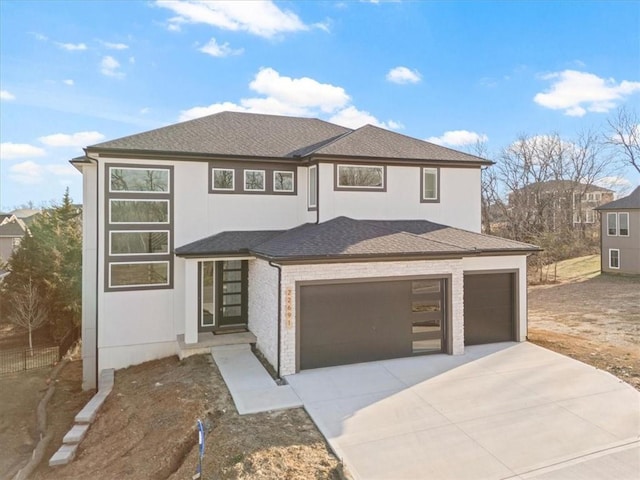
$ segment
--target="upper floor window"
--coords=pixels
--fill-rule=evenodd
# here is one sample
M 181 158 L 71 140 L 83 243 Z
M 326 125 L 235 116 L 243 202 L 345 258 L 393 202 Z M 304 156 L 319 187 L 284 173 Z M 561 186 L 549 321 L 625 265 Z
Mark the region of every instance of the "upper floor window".
M 212 168 L 212 186 L 213 190 L 232 191 L 235 189 L 235 173 L 234 169 Z
M 110 222 L 113 223 L 169 223 L 169 200 L 129 199 L 110 199 Z
M 608 236 L 629 236 L 629 212 L 608 212 L 607 215 L 607 230 Z
M 318 181 L 317 170 L 317 165 L 313 165 L 308 167 L 308 208 L 313 209 L 317 208 L 317 185 Z
M 273 188 L 274 192 L 294 192 L 294 173 L 291 171 L 277 171 L 277 170 L 273 172 Z
M 109 188 L 110 192 L 137 193 L 135 192 L 148 193 L 169 193 L 169 169 L 146 168 L 128 167 L 124 168 L 116 167 L 110 167 L 110 181 Z
M 265 170 L 244 170 L 244 189 L 248 191 L 265 191 Z
M 429 203 L 430 202 L 439 202 L 439 168 L 422 168 L 421 185 L 421 202 Z
M 337 164 L 336 185 L 337 189 L 360 189 L 385 190 L 385 170 L 384 166 L 339 165 L 338 165 Z

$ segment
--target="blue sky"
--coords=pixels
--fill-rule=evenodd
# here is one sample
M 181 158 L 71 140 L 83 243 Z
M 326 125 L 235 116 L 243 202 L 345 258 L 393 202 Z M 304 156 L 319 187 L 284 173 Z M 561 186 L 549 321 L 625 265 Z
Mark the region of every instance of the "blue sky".
M 0 207 L 6 211 L 31 200 L 37 205 L 60 199 L 67 185 L 75 201 L 81 201 L 81 177 L 67 161 L 82 154 L 82 147 L 226 109 L 290 115 L 313 116 L 352 127 L 370 123 L 463 150 L 482 138 L 493 155 L 521 134 L 536 135 L 556 132 L 570 138 L 586 128 L 601 130 L 619 105 L 640 111 L 640 1 L 387 2 L 338 1 L 268 2 L 122 1 L 0 1 Z M 631 185 L 640 183 L 640 176 L 630 170 L 621 173 Z

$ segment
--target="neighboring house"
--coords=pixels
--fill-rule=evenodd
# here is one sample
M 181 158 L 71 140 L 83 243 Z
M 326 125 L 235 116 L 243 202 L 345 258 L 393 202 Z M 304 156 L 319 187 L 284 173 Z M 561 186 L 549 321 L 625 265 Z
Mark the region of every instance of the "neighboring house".
M 86 147 L 84 156 L 71 161 L 84 174 L 83 327 L 84 388 L 95 387 L 97 370 L 118 368 L 177 353 L 212 339 L 233 342 L 237 332 L 249 330 L 258 348 L 280 376 L 303 369 L 436 352 L 463 354 L 465 345 L 526 339 L 527 332 L 526 258 L 536 246 L 480 234 L 480 170 L 490 161 L 369 125 L 354 130 L 315 119 L 225 112 Z
M 525 211 L 531 209 L 533 215 L 541 214 L 547 231 L 558 231 L 561 227 L 571 226 L 575 227 L 582 226 L 587 227 L 596 226 L 597 218 L 595 208 L 614 199 L 614 192 L 606 188 L 591 184 L 585 184 L 568 180 L 553 180 L 542 182 L 535 182 L 509 194 L 509 208 L 519 208 Z
M 640 185 L 630 195 L 600 206 L 596 208 L 601 214 L 601 271 L 611 273 L 640 274 Z
M 8 214 L 0 214 L 0 264 L 7 262 L 13 253 L 18 247 L 24 235 L 28 233 L 28 229 L 25 223 L 13 213 Z

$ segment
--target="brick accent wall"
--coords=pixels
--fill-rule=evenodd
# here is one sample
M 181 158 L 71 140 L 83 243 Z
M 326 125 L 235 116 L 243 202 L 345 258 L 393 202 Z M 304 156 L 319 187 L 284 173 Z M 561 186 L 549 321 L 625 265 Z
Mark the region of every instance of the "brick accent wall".
M 451 314 L 451 323 L 452 353 L 461 355 L 464 351 L 463 270 L 461 258 L 435 261 L 406 261 L 359 263 L 347 263 L 282 266 L 282 292 L 283 298 L 281 316 L 281 375 L 295 374 L 296 366 L 296 282 L 314 280 L 327 280 L 360 278 L 365 282 L 367 278 L 430 275 L 451 275 L 451 285 L 450 292 L 452 309 Z M 274 282 L 277 286 L 277 273 Z M 251 286 L 251 269 L 250 271 L 250 290 Z M 258 332 L 253 332 L 259 337 Z
M 274 267 L 270 266 L 267 261 L 257 259 L 248 261 L 248 290 L 249 294 L 248 301 L 248 328 L 257 338 L 257 347 L 273 367 L 277 369 L 277 316 L 278 298 L 277 294 L 278 284 L 278 270 Z

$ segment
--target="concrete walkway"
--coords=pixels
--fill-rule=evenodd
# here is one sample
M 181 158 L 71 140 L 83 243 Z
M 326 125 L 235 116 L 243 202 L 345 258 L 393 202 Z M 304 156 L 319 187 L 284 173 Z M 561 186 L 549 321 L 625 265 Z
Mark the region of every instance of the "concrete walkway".
M 292 408 L 302 407 L 302 402 L 289 385 L 278 386 L 252 352 L 249 345 L 243 345 L 230 345 L 214 347 L 211 350 L 212 356 L 219 369 L 226 384 L 230 391 L 237 409 L 240 415 Z
M 640 470 L 640 392 L 607 373 L 529 343 L 505 343 L 468 347 L 464 356 L 434 355 L 304 371 L 286 378 L 338 457 L 342 460 L 355 479 L 485 479 L 534 478 L 550 480 L 579 479 L 638 479 Z

